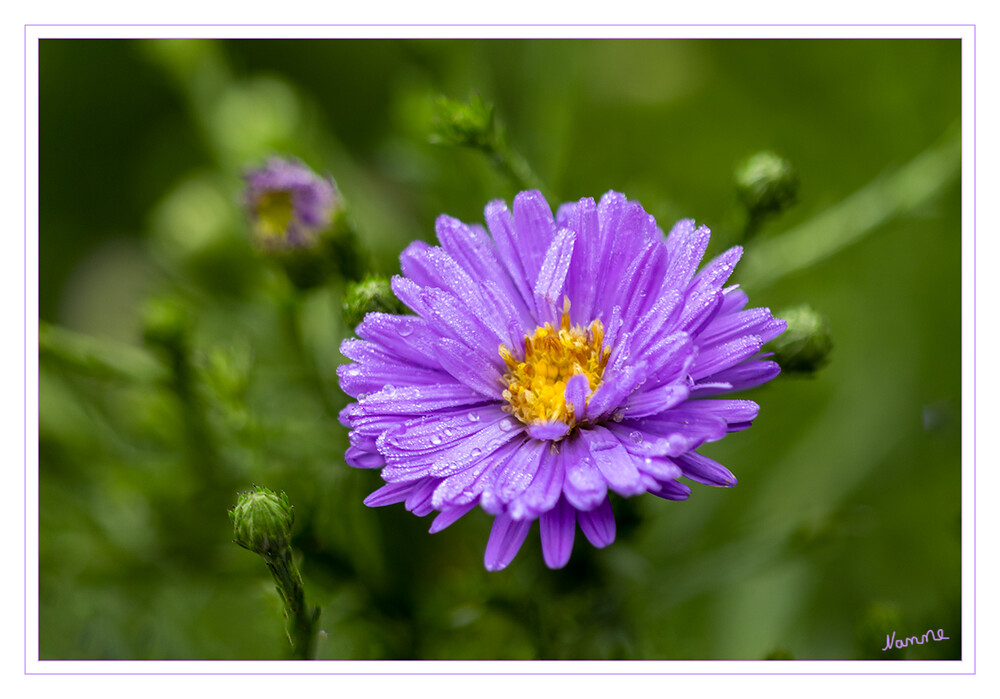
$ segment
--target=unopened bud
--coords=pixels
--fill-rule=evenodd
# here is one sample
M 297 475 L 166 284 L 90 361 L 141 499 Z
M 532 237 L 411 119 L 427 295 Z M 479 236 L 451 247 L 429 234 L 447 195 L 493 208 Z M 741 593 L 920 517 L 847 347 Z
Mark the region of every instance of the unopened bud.
M 778 363 L 783 371 L 798 373 L 813 373 L 827 363 L 833 346 L 832 335 L 827 318 L 807 305 L 801 305 L 778 312 L 776 316 L 786 321 L 788 327 L 781 335 L 771 342 L 767 349 L 773 352 Z
M 495 137 L 494 106 L 485 101 L 478 95 L 473 95 L 468 103 L 443 97 L 439 98 L 435 105 L 435 117 L 429 141 L 435 144 L 465 146 L 486 149 L 493 147 Z
M 788 161 L 769 151 L 762 151 L 750 157 L 737 168 L 735 175 L 736 186 L 741 200 L 749 211 L 752 218 L 778 213 L 786 209 L 794 203 L 798 194 L 799 180 L 796 171 Z
M 278 494 L 262 486 L 254 486 L 254 489 L 240 494 L 236 506 L 228 513 L 234 526 L 235 543 L 262 556 L 277 557 L 289 548 L 291 541 L 291 531 L 294 515 L 286 493 Z
M 346 292 L 342 310 L 345 323 L 352 328 L 356 327 L 364 318 L 367 313 L 376 312 L 381 312 L 393 314 L 402 314 L 407 312 L 406 308 L 393 294 L 388 278 L 368 274 L 362 281 L 351 284 Z

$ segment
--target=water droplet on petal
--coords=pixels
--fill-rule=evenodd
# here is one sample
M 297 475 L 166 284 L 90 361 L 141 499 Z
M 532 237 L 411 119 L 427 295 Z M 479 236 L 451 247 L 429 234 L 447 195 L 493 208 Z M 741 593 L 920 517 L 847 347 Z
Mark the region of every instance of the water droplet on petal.
M 482 452 L 483 451 L 479 448 L 474 448 L 470 450 L 470 456 L 474 458 L 478 457 Z
M 397 331 L 399 335 L 404 337 L 408 336 L 413 333 L 413 329 L 412 324 L 408 322 L 404 322 L 399 324 Z
M 434 434 L 436 435 L 432 435 L 431 439 L 431 443 L 435 445 L 439 445 L 442 443 L 442 439 L 440 435 Z
M 480 421 L 480 417 L 479 413 L 475 412 L 470 412 L 467 416 L 468 420 L 473 423 Z
M 637 431 L 633 431 L 629 433 L 629 439 L 635 444 L 641 444 L 643 440 L 643 437 L 641 433 Z
M 512 419 L 504 417 L 499 423 L 499 427 L 501 431 L 508 432 L 514 429 L 514 424 Z

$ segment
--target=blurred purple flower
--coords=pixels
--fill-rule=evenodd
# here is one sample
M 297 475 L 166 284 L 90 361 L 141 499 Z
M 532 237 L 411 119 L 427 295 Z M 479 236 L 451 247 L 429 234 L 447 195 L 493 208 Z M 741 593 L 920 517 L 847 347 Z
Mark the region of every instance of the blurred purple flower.
M 429 531 L 441 531 L 478 505 L 496 518 L 485 551 L 485 568 L 498 571 L 510 563 L 538 518 L 544 562 L 551 568 L 563 567 L 570 557 L 577 525 L 594 547 L 605 547 L 616 538 L 609 491 L 628 498 L 646 492 L 671 500 L 687 499 L 691 489 L 677 478 L 718 486 L 733 486 L 737 480 L 724 466 L 696 452 L 697 447 L 748 427 L 760 409 L 755 402 L 714 397 L 767 383 L 780 369 L 760 348 L 785 328 L 766 308 L 744 309 L 749 299 L 737 286 L 723 288 L 743 250 L 732 248 L 695 273 L 711 236 L 707 228 L 682 219 L 666 237 L 640 205 L 615 192 L 561 206 L 555 219 L 540 192 L 526 191 L 515 197 L 512 213 L 502 201 L 491 202 L 484 212 L 489 231 L 442 215 L 435 224 L 441 248 L 415 241 L 401 255 L 402 276 L 393 278 L 393 291 L 417 316 L 370 313 L 340 349 L 353 362 L 338 369 L 342 389 L 359 400 L 343 410 L 340 420 L 351 429 L 346 461 L 354 467 L 379 469 L 386 484 L 364 500 L 371 507 L 401 502 L 419 517 L 438 511 Z
M 256 240 L 264 248 L 269 250 L 310 247 L 315 243 L 320 232 L 331 224 L 334 212 L 340 203 L 340 196 L 330 175 L 323 179 L 302 163 L 291 158 L 271 157 L 262 168 L 247 171 L 245 175 L 244 203 L 250 215 Z

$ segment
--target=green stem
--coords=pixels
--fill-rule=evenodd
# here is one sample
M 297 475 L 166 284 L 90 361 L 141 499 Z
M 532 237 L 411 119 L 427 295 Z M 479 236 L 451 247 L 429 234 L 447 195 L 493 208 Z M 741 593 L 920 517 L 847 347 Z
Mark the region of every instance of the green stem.
M 959 178 L 961 169 L 961 130 L 956 124 L 949 128 L 937 143 L 894 172 L 879 177 L 842 201 L 794 229 L 775 237 L 755 242 L 741 264 L 739 282 L 756 289 L 772 284 L 789 275 L 807 269 L 842 249 L 859 241 L 892 218 L 915 210 L 938 195 Z
M 542 181 L 533 170 L 527 160 L 508 145 L 505 138 L 499 136 L 491 140 L 490 146 L 483 149 L 490 157 L 495 166 L 514 183 L 519 190 L 537 189 L 545 191 Z
M 302 579 L 292 557 L 291 549 L 286 546 L 276 558 L 264 557 L 267 567 L 271 571 L 277 589 L 283 600 L 288 621 L 287 633 L 296 659 L 308 660 L 313 658 L 316 639 L 316 626 L 319 615 L 319 608 L 308 609 L 306 604 Z

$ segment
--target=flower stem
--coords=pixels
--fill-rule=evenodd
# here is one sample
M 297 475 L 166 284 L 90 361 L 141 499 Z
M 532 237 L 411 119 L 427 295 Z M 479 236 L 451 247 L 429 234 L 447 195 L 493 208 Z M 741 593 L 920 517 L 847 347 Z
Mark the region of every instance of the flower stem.
M 495 167 L 512 181 L 519 190 L 535 189 L 545 191 L 545 187 L 526 159 L 510 147 L 503 135 L 500 135 L 491 142 L 490 147 L 482 149 L 490 156 Z
M 266 565 L 271 572 L 277 589 L 283 600 L 288 621 L 287 635 L 293 649 L 294 658 L 302 660 L 313 659 L 316 637 L 316 625 L 319 615 L 319 607 L 309 609 L 305 602 L 304 588 L 301 577 L 293 559 L 290 547 L 285 547 L 277 556 L 265 557 Z

